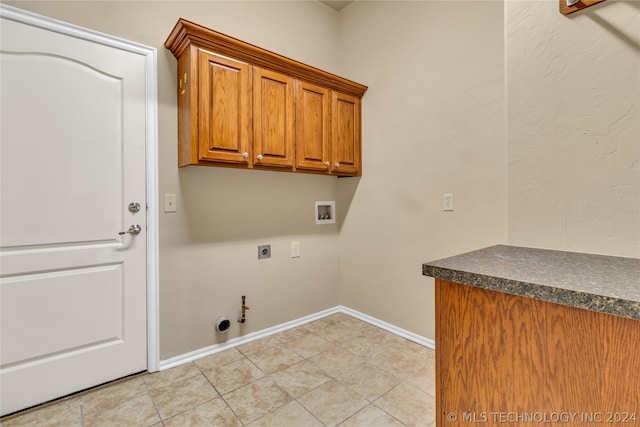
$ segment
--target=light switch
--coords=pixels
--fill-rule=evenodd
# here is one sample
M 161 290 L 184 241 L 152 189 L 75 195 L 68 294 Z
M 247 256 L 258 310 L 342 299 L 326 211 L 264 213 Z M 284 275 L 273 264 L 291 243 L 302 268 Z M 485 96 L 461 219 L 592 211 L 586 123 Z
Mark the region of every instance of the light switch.
M 165 194 L 164 197 L 164 212 L 167 213 L 171 213 L 176 212 L 176 194 Z

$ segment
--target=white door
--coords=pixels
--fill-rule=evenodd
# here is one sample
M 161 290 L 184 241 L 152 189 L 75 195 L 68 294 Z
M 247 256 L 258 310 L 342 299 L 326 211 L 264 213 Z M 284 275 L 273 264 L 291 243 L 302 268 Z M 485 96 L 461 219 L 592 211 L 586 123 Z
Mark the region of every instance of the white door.
M 142 55 L 94 41 L 76 27 L 73 35 L 12 20 L 2 15 L 0 44 L 0 128 L 1 187 L 0 198 L 0 310 L 0 391 L 1 413 L 6 414 L 111 380 L 147 369 L 146 283 L 147 229 L 145 168 L 146 116 L 146 58 Z M 139 234 L 118 234 L 135 224 L 140 226 Z M 140 204 L 140 211 L 129 207 L 129 203 Z

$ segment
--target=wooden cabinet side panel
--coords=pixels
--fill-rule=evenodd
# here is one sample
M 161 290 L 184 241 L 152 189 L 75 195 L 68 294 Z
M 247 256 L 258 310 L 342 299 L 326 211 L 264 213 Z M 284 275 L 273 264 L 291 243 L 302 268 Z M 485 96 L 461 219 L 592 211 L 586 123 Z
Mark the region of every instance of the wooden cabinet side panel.
M 329 89 L 305 82 L 299 80 L 296 91 L 296 168 L 305 169 L 327 171 L 331 168 L 329 151 L 330 131 L 330 106 L 331 98 Z
M 197 76 L 197 49 L 193 47 L 184 52 L 178 60 L 178 81 L 177 85 L 178 109 L 178 166 L 181 167 L 193 164 L 197 164 L 198 160 L 198 94 L 197 89 L 198 85 Z
M 607 424 L 612 425 L 611 420 L 607 421 L 607 414 L 635 412 L 640 417 L 640 333 L 640 321 L 622 317 L 553 304 L 548 304 L 547 327 L 549 331 L 549 339 L 547 355 L 547 385 L 548 407 L 556 411 L 568 411 L 594 415 L 594 419 L 583 418 L 580 425 L 591 426 Z M 636 423 L 612 422 L 620 425 L 640 425 L 640 418 Z M 597 413 L 601 414 L 601 419 L 597 418 Z
M 251 119 L 251 70 L 249 64 L 237 61 L 208 52 L 199 50 L 199 107 L 198 111 L 199 121 L 199 160 L 235 163 L 251 165 L 251 155 L 250 151 L 252 135 L 250 131 Z
M 543 371 L 544 324 L 541 309 L 535 300 L 525 298 L 515 299 L 505 294 L 444 281 L 437 281 L 438 290 L 436 308 L 439 324 L 436 339 L 437 365 L 437 394 L 441 401 L 437 403 L 437 425 L 469 426 L 484 422 L 495 425 L 494 414 L 510 412 L 532 412 L 542 407 L 544 382 Z M 536 423 L 519 422 L 522 427 Z
M 332 91 L 332 112 L 331 119 L 332 123 L 331 136 L 332 142 L 331 147 L 332 163 L 335 174 L 361 175 L 361 99 L 354 96 Z
M 254 148 L 254 157 L 253 161 L 255 165 L 285 167 L 293 167 L 295 152 L 294 145 L 295 114 L 294 103 L 294 79 L 280 73 L 254 67 L 253 73 L 254 77 L 253 90 L 254 95 L 253 108 Z
M 435 405 L 435 409 L 436 427 L 445 426 L 447 412 L 443 408 L 444 406 L 451 407 L 451 402 L 442 403 L 448 396 L 444 393 L 447 388 L 442 379 L 449 376 L 450 363 L 449 359 L 443 359 L 443 351 L 447 356 L 451 354 L 450 348 L 456 344 L 446 338 L 445 329 L 448 334 L 449 328 L 446 324 L 446 316 L 449 314 L 447 310 L 446 292 L 443 294 L 443 288 L 449 283 L 441 279 L 435 279 L 435 360 L 436 372 L 435 385 L 436 389 L 435 396 L 436 400 Z
M 524 415 L 565 414 L 567 418 L 555 424 L 565 426 L 640 425 L 640 321 L 546 302 L 449 282 L 436 280 L 436 407 L 437 426 L 460 426 L 477 424 L 500 425 L 507 421 L 499 418 L 509 413 Z M 538 421 L 516 423 L 521 426 L 542 424 Z M 623 422 L 625 415 L 636 419 Z M 454 413 L 455 421 L 447 417 Z

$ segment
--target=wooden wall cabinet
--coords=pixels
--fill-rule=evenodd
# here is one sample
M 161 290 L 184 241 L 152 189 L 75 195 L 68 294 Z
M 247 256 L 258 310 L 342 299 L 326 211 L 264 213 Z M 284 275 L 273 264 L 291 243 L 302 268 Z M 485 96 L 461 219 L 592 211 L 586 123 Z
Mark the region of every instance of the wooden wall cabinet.
M 178 166 L 197 165 L 239 167 L 348 176 L 361 176 L 361 99 L 367 87 L 238 40 L 180 18 L 164 45 L 178 58 Z

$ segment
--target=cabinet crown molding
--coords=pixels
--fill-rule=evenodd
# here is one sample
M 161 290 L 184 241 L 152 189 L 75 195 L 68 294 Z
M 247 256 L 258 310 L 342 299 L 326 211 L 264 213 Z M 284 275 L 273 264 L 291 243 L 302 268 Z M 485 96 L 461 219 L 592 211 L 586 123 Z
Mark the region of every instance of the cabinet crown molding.
M 361 98 L 369 87 L 363 85 L 267 50 L 245 42 L 181 18 L 180 18 L 165 42 L 165 47 L 171 51 L 177 59 L 189 45 L 193 44 L 205 49 L 209 49 L 219 54 L 292 76 L 296 78 L 356 96 Z

